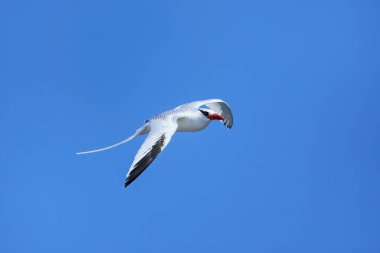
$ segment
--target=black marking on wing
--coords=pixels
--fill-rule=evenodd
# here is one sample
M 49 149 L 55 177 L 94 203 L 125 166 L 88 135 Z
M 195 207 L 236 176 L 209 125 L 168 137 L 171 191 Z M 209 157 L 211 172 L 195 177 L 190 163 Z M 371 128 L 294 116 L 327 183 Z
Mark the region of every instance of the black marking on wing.
M 157 142 L 153 145 L 151 150 L 140 160 L 136 163 L 133 169 L 129 174 L 124 184 L 124 188 L 128 186 L 130 184 L 148 167 L 158 155 L 161 151 L 164 144 L 165 139 L 165 135 L 162 135 Z
M 223 123 L 227 128 L 231 129 L 232 127 L 233 126 L 229 126 L 227 123 L 227 121 L 223 121 Z

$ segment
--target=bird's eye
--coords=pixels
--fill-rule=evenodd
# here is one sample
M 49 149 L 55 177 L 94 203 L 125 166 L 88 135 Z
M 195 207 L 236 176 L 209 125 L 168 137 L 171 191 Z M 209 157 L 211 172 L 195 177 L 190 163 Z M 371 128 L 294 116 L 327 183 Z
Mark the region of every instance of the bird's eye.
M 203 115 L 207 117 L 209 114 L 209 112 L 205 111 L 199 109 L 199 110 Z

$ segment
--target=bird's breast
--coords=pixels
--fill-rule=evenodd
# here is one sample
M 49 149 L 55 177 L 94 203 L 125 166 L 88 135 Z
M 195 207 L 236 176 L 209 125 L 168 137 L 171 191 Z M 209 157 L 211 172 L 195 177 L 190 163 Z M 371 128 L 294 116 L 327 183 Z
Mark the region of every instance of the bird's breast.
M 197 117 L 185 117 L 183 118 L 178 119 L 177 124 L 178 122 L 178 127 L 176 131 L 179 132 L 188 132 L 199 131 L 207 127 L 210 122 L 211 121 L 205 118 L 204 119 Z

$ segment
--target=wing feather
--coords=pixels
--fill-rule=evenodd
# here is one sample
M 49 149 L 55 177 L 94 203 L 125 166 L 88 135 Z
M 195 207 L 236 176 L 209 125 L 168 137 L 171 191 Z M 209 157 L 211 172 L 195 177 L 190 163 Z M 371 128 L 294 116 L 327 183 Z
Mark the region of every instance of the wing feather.
M 175 132 L 177 128 L 177 123 L 169 119 L 156 119 L 151 121 L 150 128 L 150 132 L 142 145 L 136 155 L 127 175 L 124 185 L 126 187 L 130 184 L 151 164 L 166 146 L 170 141 L 172 136 Z

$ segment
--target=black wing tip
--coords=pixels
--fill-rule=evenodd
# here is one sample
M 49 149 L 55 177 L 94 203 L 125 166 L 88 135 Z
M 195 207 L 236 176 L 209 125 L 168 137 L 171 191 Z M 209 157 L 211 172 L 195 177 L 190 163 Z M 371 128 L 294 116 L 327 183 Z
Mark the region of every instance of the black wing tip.
M 148 167 L 158 155 L 161 151 L 162 146 L 163 147 L 165 139 L 165 135 L 162 135 L 158 141 L 153 145 L 152 149 L 148 152 L 146 156 L 145 156 L 137 163 L 133 169 L 128 175 L 126 179 L 124 184 L 124 188 L 125 188 L 130 184 Z
M 132 177 L 134 176 L 128 175 L 126 179 L 125 180 L 124 184 L 124 188 L 127 188 L 138 176 L 139 175 Z
M 137 177 L 138 176 L 134 177 L 131 177 L 131 175 L 128 175 L 124 182 L 124 188 L 125 188 L 131 184 Z
M 227 128 L 232 129 L 232 125 L 228 124 L 227 122 L 223 122 L 223 123 Z

